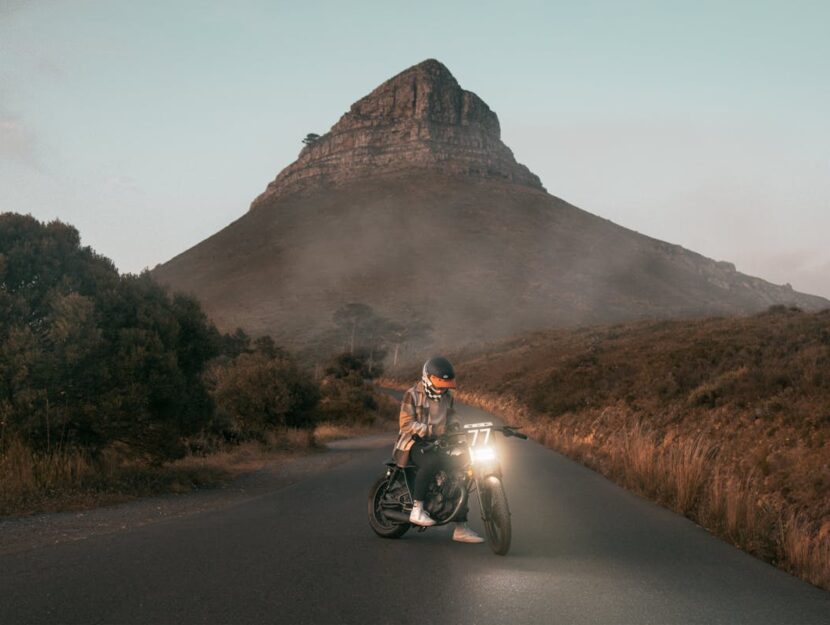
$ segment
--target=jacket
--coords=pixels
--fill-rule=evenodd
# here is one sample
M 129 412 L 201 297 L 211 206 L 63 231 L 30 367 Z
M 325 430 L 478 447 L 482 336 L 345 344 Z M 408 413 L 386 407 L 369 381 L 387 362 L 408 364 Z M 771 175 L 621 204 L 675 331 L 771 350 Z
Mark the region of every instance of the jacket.
M 405 392 L 402 400 L 399 418 L 399 435 L 394 448 L 393 457 L 398 466 L 405 467 L 409 460 L 410 449 L 414 443 L 413 436 L 439 436 L 444 433 L 448 424 L 454 417 L 454 396 L 451 390 L 446 391 L 438 401 L 430 400 L 424 389 L 423 382 L 419 382 Z

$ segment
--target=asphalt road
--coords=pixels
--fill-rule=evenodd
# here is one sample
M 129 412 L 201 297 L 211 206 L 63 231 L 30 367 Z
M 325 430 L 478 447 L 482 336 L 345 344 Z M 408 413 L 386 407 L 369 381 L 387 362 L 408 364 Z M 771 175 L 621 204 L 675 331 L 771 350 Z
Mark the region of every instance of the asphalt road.
M 430 623 L 752 623 L 830 623 L 830 593 L 812 587 L 719 541 L 692 523 L 620 489 L 598 475 L 534 443 L 510 439 L 501 445 L 506 488 L 513 515 L 513 548 L 506 558 L 494 555 L 486 545 L 453 544 L 447 528 L 409 533 L 401 540 L 382 540 L 371 533 L 366 520 L 366 493 L 389 454 L 389 446 L 366 439 L 343 444 L 366 449 L 334 469 L 228 508 L 0 557 L 0 623 Z M 476 503 L 470 512 L 479 530 Z M 480 419 L 471 409 L 465 409 L 467 418 Z

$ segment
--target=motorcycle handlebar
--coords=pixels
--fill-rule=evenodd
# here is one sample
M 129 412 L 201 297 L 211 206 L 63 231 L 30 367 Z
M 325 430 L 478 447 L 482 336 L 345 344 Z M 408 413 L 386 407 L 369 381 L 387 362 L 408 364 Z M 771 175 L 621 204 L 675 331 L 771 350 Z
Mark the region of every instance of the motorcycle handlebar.
M 516 430 L 520 429 L 520 426 L 504 426 L 500 429 L 505 436 L 513 436 L 523 440 L 528 440 L 528 436 Z
M 417 441 L 427 441 L 428 443 L 421 451 L 422 453 L 440 447 L 451 438 L 466 437 L 467 432 L 462 431 L 456 432 L 449 432 L 437 437 L 422 437 L 414 434 L 413 439 Z M 493 431 L 499 431 L 506 437 L 515 437 L 524 440 L 528 440 L 528 436 L 516 430 L 520 428 L 513 426 L 494 427 Z

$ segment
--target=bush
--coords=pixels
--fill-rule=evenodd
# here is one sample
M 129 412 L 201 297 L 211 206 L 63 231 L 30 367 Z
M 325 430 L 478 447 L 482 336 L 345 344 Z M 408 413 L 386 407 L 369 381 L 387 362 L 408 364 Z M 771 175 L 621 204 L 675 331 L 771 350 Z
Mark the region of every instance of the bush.
M 0 451 L 7 440 L 18 439 L 38 452 L 76 447 L 95 456 L 114 444 L 125 454 L 160 461 L 184 454 L 183 439 L 201 430 L 210 421 L 211 405 L 200 378 L 206 362 L 218 353 L 219 335 L 193 299 L 179 295 L 171 297 L 146 274 L 121 276 L 109 260 L 80 245 L 78 230 L 59 222 L 43 224 L 28 215 L 0 214 L 0 308 L 5 312 L 0 319 Z
M 267 432 L 281 428 L 311 428 L 318 417 L 315 412 L 320 396 L 318 387 L 290 355 L 274 346 L 271 340 L 258 340 L 256 351 L 243 353 L 224 363 L 218 362 L 211 366 L 206 376 L 211 395 L 216 405 L 215 432 L 222 435 L 226 440 L 256 440 L 265 441 Z
M 379 377 L 383 372 L 382 360 L 385 356 L 385 352 L 377 352 L 371 355 L 368 350 L 357 350 L 353 353 L 345 352 L 332 358 L 325 370 L 326 375 L 338 379 L 357 378 L 361 380 Z
M 319 409 L 322 420 L 326 421 L 353 424 L 370 425 L 381 417 L 386 416 L 386 404 L 380 401 L 377 392 L 368 379 L 381 373 L 380 365 L 370 363 L 370 353 L 362 351 L 351 354 L 347 352 L 334 357 L 325 369 L 326 376 L 321 383 L 322 398 Z

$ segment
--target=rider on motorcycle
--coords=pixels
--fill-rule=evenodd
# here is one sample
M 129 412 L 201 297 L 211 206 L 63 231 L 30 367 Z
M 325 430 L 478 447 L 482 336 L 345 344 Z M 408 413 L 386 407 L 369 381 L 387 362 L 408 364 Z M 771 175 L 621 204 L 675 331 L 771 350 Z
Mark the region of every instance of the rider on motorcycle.
M 399 419 L 400 431 L 394 450 L 394 458 L 399 467 L 405 467 L 410 460 L 417 468 L 413 489 L 413 507 L 409 519 L 411 524 L 427 527 L 436 523 L 424 509 L 423 504 L 429 485 L 436 473 L 444 467 L 443 463 L 447 461 L 446 456 L 433 450 L 423 451 L 428 443 L 421 439 L 440 436 L 454 418 L 454 398 L 450 389 L 456 388 L 455 373 L 451 364 L 446 358 L 438 356 L 429 359 L 423 366 L 421 380 L 404 393 Z M 456 542 L 479 543 L 484 540 L 467 525 L 467 505 L 459 511 L 452 537 Z

